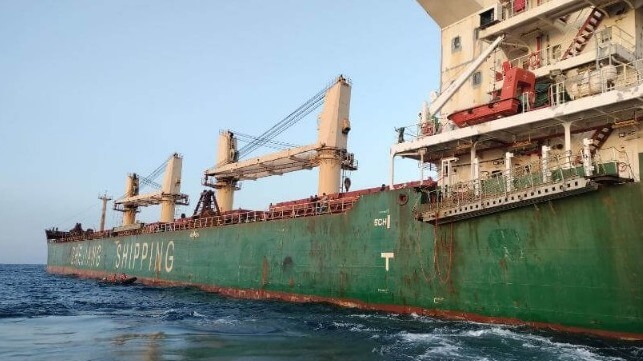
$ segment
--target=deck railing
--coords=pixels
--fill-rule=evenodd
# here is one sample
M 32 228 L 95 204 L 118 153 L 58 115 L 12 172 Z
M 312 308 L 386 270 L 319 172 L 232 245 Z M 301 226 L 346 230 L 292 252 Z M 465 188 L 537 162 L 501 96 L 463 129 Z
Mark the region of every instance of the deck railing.
M 571 98 L 572 100 L 577 99 L 591 95 L 600 94 L 613 90 L 624 89 L 632 86 L 636 86 L 643 83 L 643 59 L 638 59 L 632 62 L 616 65 L 605 66 L 597 70 L 582 72 L 575 76 L 566 78 L 552 85 L 552 90 L 550 93 L 550 104 L 553 106 L 565 103 Z
M 575 179 L 586 178 L 586 171 L 581 161 L 582 154 L 570 156 L 563 154 L 552 154 L 548 159 L 548 166 L 544 169 L 541 161 L 513 167 L 510 171 L 504 171 L 484 179 L 471 180 L 457 183 L 432 190 L 428 192 L 428 201 L 422 208 L 423 212 L 437 212 L 442 209 L 455 208 L 496 198 L 550 184 L 559 184 Z M 598 176 L 602 175 L 633 179 L 635 178 L 626 153 L 615 148 L 606 148 L 598 151 L 592 160 L 593 176 Z
M 592 51 L 596 52 L 596 58 L 601 59 L 611 55 L 624 53 L 629 54 L 633 59 L 635 50 L 635 40 L 633 36 L 618 26 L 614 25 L 599 30 L 594 33 L 594 38 L 588 41 L 587 45 L 583 51 L 585 53 Z M 521 56 L 514 58 L 509 61 L 512 67 L 524 68 L 533 71 L 539 68 L 556 64 L 561 61 L 562 56 L 571 42 L 572 44 L 577 34 L 574 35 L 565 39 L 561 42 Z M 568 59 L 578 54 L 572 54 Z
M 358 200 L 359 196 L 353 197 L 343 197 L 332 199 L 320 199 L 316 201 L 304 202 L 297 202 L 290 205 L 272 206 L 266 211 L 237 211 L 217 216 L 179 219 L 170 223 L 158 223 L 148 224 L 138 229 L 118 232 L 109 231 L 99 232 L 85 232 L 81 234 L 70 235 L 52 242 L 69 242 L 132 235 L 206 228 L 258 222 L 262 222 L 303 217 L 343 213 L 349 210 Z

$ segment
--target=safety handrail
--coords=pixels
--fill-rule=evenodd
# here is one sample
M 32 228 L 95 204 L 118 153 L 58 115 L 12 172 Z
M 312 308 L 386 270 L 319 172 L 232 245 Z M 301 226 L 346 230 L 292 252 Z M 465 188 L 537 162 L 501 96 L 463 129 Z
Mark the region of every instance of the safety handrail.
M 148 224 L 140 229 L 118 232 L 109 231 L 97 232 L 86 232 L 82 234 L 65 236 L 52 242 L 68 242 L 140 234 L 149 234 L 153 233 L 206 228 L 256 222 L 261 222 L 302 217 L 342 213 L 348 211 L 358 200 L 360 196 L 334 199 L 323 199 L 283 206 L 272 206 L 266 211 L 255 211 L 233 212 L 217 216 L 203 217 L 193 219 L 189 218 L 178 219 L 170 223 L 158 223 Z

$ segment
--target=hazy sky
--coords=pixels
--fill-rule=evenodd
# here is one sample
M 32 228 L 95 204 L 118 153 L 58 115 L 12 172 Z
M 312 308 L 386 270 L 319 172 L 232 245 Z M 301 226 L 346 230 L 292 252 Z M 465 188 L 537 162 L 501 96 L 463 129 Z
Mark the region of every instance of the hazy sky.
M 182 191 L 190 195 L 192 204 L 180 211 L 191 214 L 200 192 L 203 170 L 214 165 L 218 131 L 228 129 L 257 136 L 290 113 L 340 73 L 352 79 L 350 151 L 354 152 L 361 168 L 352 174 L 352 190 L 387 183 L 389 146 L 397 139 L 393 127 L 415 123 L 422 101 L 438 86 L 439 60 L 439 29 L 414 0 L 329 0 L 91 1 L 57 1 L 0 0 L 0 150 L 5 158 L 0 175 L 0 263 L 46 263 L 45 227 L 57 226 L 64 230 L 81 221 L 85 227 L 97 227 L 100 210 L 99 194 L 123 195 L 127 172 L 148 175 L 174 151 L 184 155 Z M 306 197 L 316 192 L 316 169 L 254 182 L 245 181 L 235 199 L 235 207 L 264 210 L 269 203 Z M 315 141 L 317 112 L 281 136 L 279 140 L 302 145 Z M 396 171 L 400 181 L 418 178 L 417 165 L 411 161 L 398 161 Z M 139 215 L 144 222 L 158 219 L 159 209 L 153 206 Z M 109 228 L 120 223 L 121 215 L 109 210 L 107 220 Z

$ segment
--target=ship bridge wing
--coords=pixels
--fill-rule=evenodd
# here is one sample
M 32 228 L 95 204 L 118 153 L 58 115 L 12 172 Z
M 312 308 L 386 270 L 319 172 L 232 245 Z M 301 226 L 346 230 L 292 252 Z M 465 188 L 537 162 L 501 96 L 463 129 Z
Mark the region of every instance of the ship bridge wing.
M 482 9 L 482 1 L 470 0 L 449 1 L 439 0 L 417 0 L 422 7 L 435 22 L 442 28 L 452 24 Z

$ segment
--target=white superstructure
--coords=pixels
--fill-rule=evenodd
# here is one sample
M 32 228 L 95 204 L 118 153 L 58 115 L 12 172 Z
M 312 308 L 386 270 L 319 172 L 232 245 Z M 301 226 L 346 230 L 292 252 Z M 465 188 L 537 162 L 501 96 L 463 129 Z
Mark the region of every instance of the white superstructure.
M 579 177 L 594 178 L 605 171 L 599 164 L 614 163 L 616 179 L 640 181 L 638 156 L 643 150 L 641 123 L 643 109 L 643 1 L 588 0 L 467 0 L 448 2 L 433 0 L 417 0 L 441 28 L 441 92 L 432 98 L 440 110 L 434 114 L 428 110 L 437 106 L 424 105 L 417 128 L 410 139 L 402 139 L 391 147 L 391 184 L 394 183 L 394 160 L 397 156 L 419 160 L 423 171 L 427 168 L 437 173 L 437 182 L 445 197 L 451 197 L 456 190 L 462 194 L 470 191 L 476 198 L 484 195 L 484 185 L 494 180 L 503 187 L 503 192 L 510 192 L 517 176 L 532 175 L 550 183 L 552 169 L 570 169 Z M 504 87 L 511 86 L 506 76 L 518 68 L 536 78 L 533 89 L 516 91 L 517 110 L 512 113 L 494 113 Z M 449 91 L 463 76 L 467 79 L 456 93 Z

